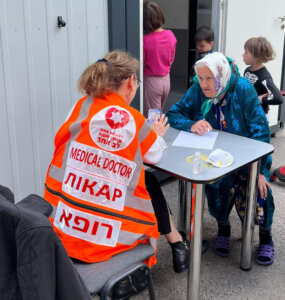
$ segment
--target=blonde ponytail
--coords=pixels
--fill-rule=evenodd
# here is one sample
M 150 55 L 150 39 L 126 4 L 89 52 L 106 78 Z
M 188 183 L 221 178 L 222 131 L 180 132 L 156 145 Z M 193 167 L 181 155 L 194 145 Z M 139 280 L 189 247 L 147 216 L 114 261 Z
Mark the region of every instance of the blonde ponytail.
M 137 77 L 138 65 L 138 60 L 133 57 L 129 54 L 125 52 L 119 51 L 114 51 L 109 53 L 102 59 L 101 59 L 87 67 L 85 71 L 82 74 L 78 81 L 78 90 L 82 93 L 86 94 L 92 97 L 101 97 L 105 94 L 115 91 L 121 86 L 123 80 L 127 79 L 131 76 Z

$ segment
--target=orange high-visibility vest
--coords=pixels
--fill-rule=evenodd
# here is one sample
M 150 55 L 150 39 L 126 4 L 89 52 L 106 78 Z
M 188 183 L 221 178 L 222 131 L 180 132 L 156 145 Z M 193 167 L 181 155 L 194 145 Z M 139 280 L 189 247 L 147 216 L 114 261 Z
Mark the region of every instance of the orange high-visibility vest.
M 55 136 L 55 148 L 53 157 L 47 173 L 45 185 L 44 197 L 54 208 L 53 214 L 50 218 L 54 228 L 64 245 L 70 257 L 92 263 L 107 260 L 116 254 L 134 247 L 139 243 L 150 243 L 156 250 L 156 240 L 159 235 L 157 228 L 157 223 L 150 198 L 145 186 L 143 162 L 142 158 L 155 141 L 157 137 L 150 127 L 145 119 L 138 111 L 127 105 L 120 95 L 113 93 L 100 98 L 84 97 L 77 102 L 67 118 Z M 155 263 L 155 257 L 151 257 L 148 262 L 150 266 Z

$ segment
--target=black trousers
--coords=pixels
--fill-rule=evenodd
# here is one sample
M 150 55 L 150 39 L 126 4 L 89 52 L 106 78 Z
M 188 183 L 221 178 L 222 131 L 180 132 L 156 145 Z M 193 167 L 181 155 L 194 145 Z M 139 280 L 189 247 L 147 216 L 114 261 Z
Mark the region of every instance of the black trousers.
M 168 206 L 157 179 L 153 173 L 148 171 L 145 171 L 145 180 L 146 188 L 149 194 L 152 201 L 153 206 L 155 215 L 157 219 L 158 227 L 159 232 L 163 235 L 171 232 L 171 229 L 169 215 L 169 211 Z

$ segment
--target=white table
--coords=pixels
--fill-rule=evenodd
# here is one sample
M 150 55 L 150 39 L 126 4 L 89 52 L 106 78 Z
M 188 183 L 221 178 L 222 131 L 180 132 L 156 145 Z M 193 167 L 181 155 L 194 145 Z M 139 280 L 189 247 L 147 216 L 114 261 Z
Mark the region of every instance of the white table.
M 196 196 L 194 212 L 193 235 L 190 245 L 190 264 L 188 276 L 187 299 L 199 299 L 200 272 L 202 237 L 202 222 L 205 197 L 205 184 L 213 183 L 219 179 L 230 174 L 247 165 L 250 165 L 250 177 L 247 195 L 247 199 L 243 229 L 243 234 L 241 256 L 240 268 L 244 270 L 250 270 L 251 266 L 252 252 L 252 240 L 254 225 L 255 209 L 257 193 L 256 194 L 257 181 L 259 173 L 259 166 L 261 158 L 273 152 L 274 150 L 273 146 L 266 143 L 220 131 L 214 145 L 212 150 L 199 149 L 195 148 L 177 147 L 171 145 L 180 131 L 170 128 L 164 137 L 168 146 L 165 151 L 161 160 L 158 164 L 149 166 L 169 174 L 180 179 L 179 186 L 180 201 L 179 214 L 179 226 L 186 230 L 187 214 L 187 201 L 192 202 L 188 200 L 187 182 L 196 183 Z M 198 174 L 192 173 L 192 164 L 186 162 L 186 157 L 193 155 L 197 151 L 207 156 L 215 148 L 220 148 L 232 154 L 234 158 L 234 162 L 230 167 L 224 168 L 214 168 L 202 167 L 202 171 Z

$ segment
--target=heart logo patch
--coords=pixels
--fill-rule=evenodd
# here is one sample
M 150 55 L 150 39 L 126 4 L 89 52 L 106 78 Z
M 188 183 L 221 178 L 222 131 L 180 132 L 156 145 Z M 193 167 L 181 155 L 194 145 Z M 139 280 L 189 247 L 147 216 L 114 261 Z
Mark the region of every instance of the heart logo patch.
M 113 107 L 112 107 L 106 111 L 105 117 L 106 121 L 108 124 L 112 129 L 116 129 L 124 127 L 129 121 L 129 116 L 127 112 L 122 110 L 118 110 L 117 108 Z

